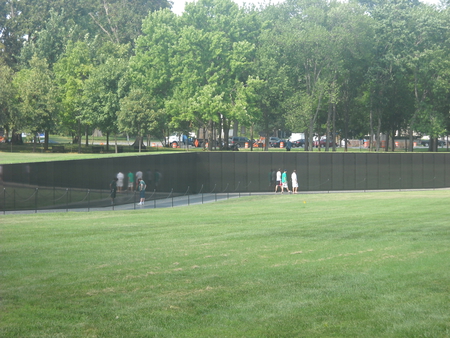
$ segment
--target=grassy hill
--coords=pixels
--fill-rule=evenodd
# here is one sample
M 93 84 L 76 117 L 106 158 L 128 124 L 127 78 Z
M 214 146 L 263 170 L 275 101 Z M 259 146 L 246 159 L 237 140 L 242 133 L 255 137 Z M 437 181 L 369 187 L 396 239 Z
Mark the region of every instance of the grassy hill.
M 1 306 L 0 337 L 9 337 L 450 337 L 450 228 L 448 220 L 448 191 L 408 192 L 254 196 L 205 205 L 176 208 L 122 212 L 36 214 L 32 215 L 0 215 L 0 264 Z

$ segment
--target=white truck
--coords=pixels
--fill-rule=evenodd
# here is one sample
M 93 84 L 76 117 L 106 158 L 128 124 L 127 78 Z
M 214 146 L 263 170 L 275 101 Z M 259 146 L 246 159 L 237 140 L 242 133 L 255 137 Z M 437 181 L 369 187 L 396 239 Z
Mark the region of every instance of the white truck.
M 184 145 L 188 145 L 193 146 L 193 140 L 196 136 L 195 133 L 190 132 L 188 136 L 184 134 L 180 133 L 174 133 L 168 137 L 166 137 L 166 144 L 171 147 L 178 147 Z

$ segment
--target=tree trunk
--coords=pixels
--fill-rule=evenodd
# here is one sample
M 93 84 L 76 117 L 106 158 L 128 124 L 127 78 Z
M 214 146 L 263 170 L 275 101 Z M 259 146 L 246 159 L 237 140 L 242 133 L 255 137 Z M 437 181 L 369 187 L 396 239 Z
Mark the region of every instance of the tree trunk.
M 254 127 L 252 123 L 251 128 L 251 137 L 250 144 L 251 142 L 250 147 L 251 151 L 253 151 L 253 142 L 254 136 L 253 138 Z
M 229 139 L 229 135 L 230 125 L 228 120 L 224 117 L 223 116 L 223 121 L 222 126 L 223 124 L 224 138 L 224 147 L 225 149 L 229 149 L 229 145 L 228 141 Z
M 44 148 L 45 152 L 46 151 L 48 150 L 49 138 L 49 131 L 47 130 L 45 130 Z
M 208 123 L 208 150 L 211 151 L 212 151 L 213 145 L 213 120 L 210 120 Z
M 408 147 L 410 152 L 414 151 L 413 150 L 413 131 L 411 127 L 408 131 L 409 144 Z
M 390 133 L 387 133 L 386 138 L 385 148 L 385 152 L 388 152 L 389 151 L 389 147 Z
M 376 148 L 375 148 L 377 152 L 378 152 L 380 148 L 380 144 L 381 126 L 381 114 L 378 114 L 378 118 L 377 133 L 375 137 L 376 141 Z
M 313 149 L 313 144 L 312 140 L 314 133 L 314 125 L 316 121 L 317 117 L 321 107 L 321 101 L 323 92 L 322 91 L 319 95 L 318 104 L 316 110 L 314 114 L 311 118 L 310 120 L 309 127 L 310 148 L 311 152 Z M 319 136 L 320 138 L 320 133 Z M 319 149 L 320 151 L 320 146 Z
M 327 120 L 326 125 L 326 138 L 325 151 L 329 151 L 329 144 L 330 130 L 330 126 L 332 114 L 332 103 L 330 99 L 328 110 Z
M 333 107 L 332 124 L 332 151 L 335 152 L 336 150 L 336 103 L 333 103 Z
M 265 117 L 264 121 L 265 119 L 264 134 L 265 132 L 264 138 L 265 136 L 264 143 L 264 151 L 268 151 L 269 145 L 270 136 L 269 135 L 270 132 L 269 127 L 268 115 L 266 112 L 264 115 Z
M 304 151 L 307 151 L 309 148 L 309 134 L 308 130 L 306 130 L 304 131 L 305 137 Z
M 346 104 L 345 108 L 344 117 L 345 115 L 344 126 L 345 148 L 345 152 L 349 151 L 348 150 L 348 123 L 349 117 L 348 110 L 348 104 Z
M 78 128 L 77 132 L 78 136 L 78 153 L 81 153 L 81 122 L 82 121 L 78 120 Z
M 36 138 L 37 133 L 35 131 L 33 134 L 33 148 L 32 152 L 34 153 L 36 149 L 37 137 Z

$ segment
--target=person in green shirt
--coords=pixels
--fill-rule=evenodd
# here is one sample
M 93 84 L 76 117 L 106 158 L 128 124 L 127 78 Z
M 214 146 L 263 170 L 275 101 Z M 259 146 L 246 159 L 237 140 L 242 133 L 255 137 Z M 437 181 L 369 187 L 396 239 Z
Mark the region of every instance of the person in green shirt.
M 131 171 L 127 174 L 128 178 L 128 187 L 132 193 L 133 189 L 134 191 L 134 175 Z
M 144 205 L 145 199 L 145 193 L 146 185 L 143 179 L 139 179 L 138 182 L 138 190 L 140 193 L 140 201 L 139 205 Z
M 287 174 L 287 170 L 284 170 L 283 174 L 282 175 L 282 179 L 281 182 L 282 180 L 281 194 L 282 192 L 283 194 L 285 187 L 290 194 L 291 191 L 289 190 L 288 183 Z

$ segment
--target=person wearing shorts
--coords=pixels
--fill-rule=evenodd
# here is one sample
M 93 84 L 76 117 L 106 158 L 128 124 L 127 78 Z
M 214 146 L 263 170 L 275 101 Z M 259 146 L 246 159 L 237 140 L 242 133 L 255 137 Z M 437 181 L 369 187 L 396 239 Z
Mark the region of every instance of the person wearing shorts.
M 287 170 L 284 170 L 284 171 L 282 175 L 282 182 L 281 193 L 283 193 L 285 188 L 290 194 L 291 191 L 289 190 L 288 183 L 287 174 Z
M 117 175 L 117 187 L 119 192 L 121 192 L 123 187 L 124 175 L 122 172 L 119 172 Z
M 128 189 L 132 192 L 134 189 L 134 175 L 131 171 L 127 174 L 128 178 Z
M 296 170 L 294 170 L 291 175 L 291 179 L 293 191 L 294 194 L 296 194 L 298 190 L 298 178 L 296 172 Z
M 145 199 L 145 192 L 146 186 L 145 182 L 141 179 L 139 179 L 138 182 L 138 190 L 140 194 L 140 201 L 139 205 L 144 205 Z
M 277 193 L 278 189 L 279 186 L 280 188 L 281 190 L 282 188 L 281 183 L 282 185 L 281 179 L 282 181 L 282 176 L 281 169 L 277 169 L 279 170 L 276 173 L 276 178 L 275 193 Z

